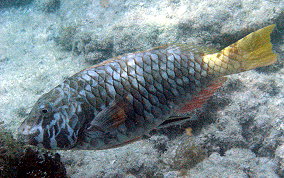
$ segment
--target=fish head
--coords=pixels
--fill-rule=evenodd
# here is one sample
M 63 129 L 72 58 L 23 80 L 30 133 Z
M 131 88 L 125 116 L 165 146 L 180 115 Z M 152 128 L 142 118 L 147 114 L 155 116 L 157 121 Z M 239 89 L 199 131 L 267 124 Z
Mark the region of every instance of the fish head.
M 39 99 L 33 107 L 27 117 L 18 129 L 18 140 L 26 143 L 32 145 L 43 147 L 49 149 L 69 149 L 73 147 L 76 143 L 78 138 L 78 133 L 82 125 L 79 119 L 80 115 L 77 113 L 81 111 L 81 106 L 76 102 L 70 100 L 70 97 L 66 96 L 66 93 L 53 90 L 43 95 Z

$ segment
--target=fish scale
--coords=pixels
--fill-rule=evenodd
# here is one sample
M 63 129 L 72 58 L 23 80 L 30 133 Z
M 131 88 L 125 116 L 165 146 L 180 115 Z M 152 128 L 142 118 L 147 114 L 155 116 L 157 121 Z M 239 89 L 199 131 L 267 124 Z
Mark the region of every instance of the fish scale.
M 121 71 L 120 76 L 127 76 L 127 78 L 121 78 L 114 83 L 113 75 L 109 72 L 104 72 L 104 78 L 100 72 L 104 71 L 104 66 L 99 66 L 99 69 L 93 68 L 87 69 L 86 72 L 90 70 L 96 70 L 101 78 L 94 78 L 90 74 L 91 80 L 97 79 L 99 84 L 102 83 L 112 83 L 115 88 L 126 89 L 132 97 L 129 101 L 132 107 L 134 114 L 132 115 L 132 119 L 129 119 L 130 124 L 126 122 L 126 128 L 129 127 L 133 129 L 133 133 L 128 131 L 129 139 L 131 139 L 137 136 L 137 131 L 132 127 L 136 125 L 145 125 L 146 121 L 149 120 L 143 112 L 145 109 L 143 105 L 143 101 L 139 86 L 140 85 L 147 91 L 148 95 L 147 99 L 150 103 L 151 109 L 148 109 L 154 117 L 157 123 L 161 122 L 165 116 L 170 114 L 169 102 L 175 102 L 183 97 L 189 97 L 185 95 L 190 79 L 185 76 L 185 72 L 188 77 L 189 73 L 188 68 L 190 67 L 186 60 L 188 60 L 186 55 L 180 56 L 180 50 L 175 56 L 171 54 L 177 46 L 172 47 L 168 47 L 164 49 L 155 49 L 149 52 L 144 53 L 140 53 L 138 57 L 132 54 L 125 56 L 125 60 L 115 60 L 108 65 L 117 66 L 117 65 L 113 63 L 118 63 L 120 67 L 124 65 L 124 68 L 120 68 Z M 113 102 L 113 98 L 107 97 L 107 88 L 100 85 L 98 87 L 99 92 L 93 90 L 93 92 L 101 94 L 98 97 L 105 101 Z M 151 71 L 149 71 L 153 77 L 154 81 L 150 80 L 150 84 L 147 85 L 147 77 L 143 77 L 148 74 L 143 71 L 148 68 L 147 64 L 150 65 Z M 174 79 L 170 85 L 167 80 L 169 78 L 167 72 L 176 74 L 173 76 L 181 76 Z M 178 64 L 175 66 L 182 67 L 182 73 L 178 73 L 179 70 L 173 67 L 175 65 L 168 65 L 168 58 L 171 58 L 170 62 Z M 167 93 L 166 88 L 170 89 L 172 98 L 172 100 L 166 97 L 164 93 Z M 108 106 L 105 103 L 101 103 L 103 108 Z M 114 131 L 112 134 L 108 133 L 109 136 L 116 136 Z M 84 77 L 79 72 L 78 77 Z M 104 144 L 104 147 L 109 147 L 109 145 Z M 181 96 L 176 100 L 175 96 Z M 97 145 L 90 145 L 91 147 L 95 147 Z M 145 60 L 152 60 L 149 63 Z M 122 96 L 127 93 L 124 93 L 119 95 Z M 106 137 L 103 133 L 101 137 Z M 101 132 L 100 129 L 95 132 Z M 187 81 L 182 79 L 187 78 Z M 91 122 L 95 123 L 93 119 Z M 145 81 L 146 83 L 142 82 L 140 81 Z M 140 71 L 142 68 L 143 72 Z
M 276 55 L 271 51 L 270 34 L 275 26 L 271 25 L 253 33 L 217 53 L 207 52 L 202 48 L 189 45 L 168 45 L 141 52 L 127 54 L 110 59 L 82 71 L 68 78 L 61 84 L 39 98 L 28 116 L 19 128 L 19 139 L 30 144 L 43 146 L 50 149 L 105 149 L 123 145 L 135 141 L 156 128 L 175 123 L 188 120 L 188 116 L 193 110 L 202 106 L 226 80 L 223 76 L 248 70 L 258 67 L 273 64 L 276 60 Z

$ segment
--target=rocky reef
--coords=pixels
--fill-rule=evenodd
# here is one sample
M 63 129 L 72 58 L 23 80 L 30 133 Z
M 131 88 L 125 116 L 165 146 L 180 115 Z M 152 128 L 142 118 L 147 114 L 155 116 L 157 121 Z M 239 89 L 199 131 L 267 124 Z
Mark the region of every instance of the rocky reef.
M 58 177 L 67 178 L 66 174 L 66 170 L 63 164 L 60 160 L 60 155 L 56 153 L 53 153 L 33 147 L 25 146 L 22 144 L 17 142 L 7 130 L 0 126 L 0 177 L 47 177 L 45 178 Z

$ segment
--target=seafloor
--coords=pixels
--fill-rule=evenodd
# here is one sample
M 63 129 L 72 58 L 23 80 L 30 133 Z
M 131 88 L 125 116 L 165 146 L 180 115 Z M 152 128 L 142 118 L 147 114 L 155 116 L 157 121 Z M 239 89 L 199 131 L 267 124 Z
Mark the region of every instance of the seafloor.
M 217 92 L 204 107 L 192 115 L 199 120 L 186 124 L 154 131 L 151 137 L 126 146 L 114 149 L 98 151 L 59 151 L 69 177 L 149 177 L 153 176 L 172 177 L 284 177 L 284 74 L 283 62 L 284 54 L 284 1 L 280 0 L 131 0 L 44 0 L 11 1 L 0 0 L 0 123 L 4 120 L 4 127 L 10 130 L 15 134 L 16 130 L 38 98 L 43 94 L 60 83 L 67 77 L 91 65 L 110 57 L 138 50 L 144 50 L 159 45 L 171 43 L 192 43 L 220 49 L 232 43 L 249 33 L 264 26 L 275 23 L 277 27 L 271 36 L 275 51 L 279 56 L 278 62 L 270 66 L 230 76 L 224 87 Z M 185 134 L 186 127 L 192 129 L 191 133 Z

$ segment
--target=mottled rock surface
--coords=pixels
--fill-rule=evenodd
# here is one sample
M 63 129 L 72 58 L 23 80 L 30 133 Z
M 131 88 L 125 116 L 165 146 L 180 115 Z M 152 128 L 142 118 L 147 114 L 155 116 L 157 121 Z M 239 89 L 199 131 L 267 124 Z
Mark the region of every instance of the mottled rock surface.
M 30 3 L 34 1 L 32 0 L 0 0 L 0 8 L 5 8 L 18 7 L 30 4 Z

